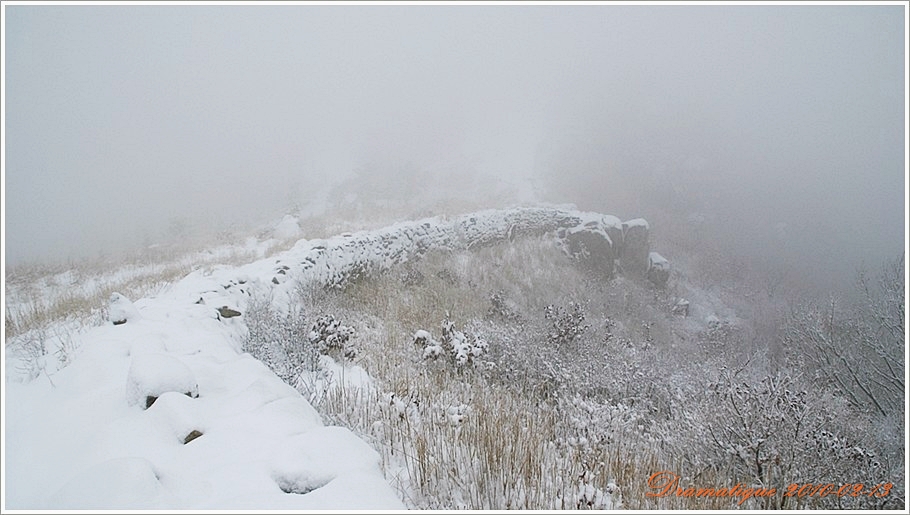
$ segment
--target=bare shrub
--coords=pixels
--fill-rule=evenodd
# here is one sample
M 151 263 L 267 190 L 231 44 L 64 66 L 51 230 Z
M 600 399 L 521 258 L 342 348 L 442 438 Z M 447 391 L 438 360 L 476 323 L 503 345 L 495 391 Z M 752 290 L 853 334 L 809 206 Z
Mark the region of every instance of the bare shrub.
M 785 339 L 791 361 L 797 366 L 803 364 L 817 371 L 817 384 L 834 387 L 857 409 L 876 412 L 885 417 L 903 412 L 905 401 L 903 256 L 896 261 L 885 266 L 878 277 L 877 285 L 862 273 L 859 278 L 860 300 L 853 305 L 841 306 L 835 297 L 830 298 L 826 305 L 811 304 L 793 310 L 786 328 Z
M 787 491 L 789 485 L 811 482 L 806 478 L 819 478 L 839 486 L 850 483 L 881 483 L 891 481 L 873 449 L 844 422 L 850 419 L 849 411 L 834 398 L 810 392 L 800 380 L 785 374 L 767 375 L 758 380 L 751 380 L 733 371 L 725 371 L 710 386 L 711 396 L 705 406 L 712 406 L 707 428 L 716 453 L 714 467 L 718 470 L 726 470 L 734 479 L 765 488 L 773 488 L 782 493 Z M 815 508 L 839 508 L 866 509 L 900 505 L 901 487 L 896 487 L 888 498 L 872 496 L 775 496 L 759 501 L 760 507 L 782 509 Z

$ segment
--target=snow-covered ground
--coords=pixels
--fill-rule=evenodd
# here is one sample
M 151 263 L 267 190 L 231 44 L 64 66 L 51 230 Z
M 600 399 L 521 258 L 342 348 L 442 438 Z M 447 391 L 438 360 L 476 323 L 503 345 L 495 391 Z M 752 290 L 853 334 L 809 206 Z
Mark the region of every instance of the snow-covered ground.
M 380 471 L 378 454 L 347 429 L 325 426 L 312 406 L 264 365 L 240 349 L 245 330 L 243 317 L 221 317 L 217 308 L 226 307 L 242 312 L 253 295 L 268 295 L 278 307 L 287 304 L 299 283 L 333 284 L 366 269 L 382 269 L 436 247 L 470 247 L 511 237 L 518 231 L 538 232 L 579 223 L 581 214 L 555 209 L 517 209 L 481 212 L 449 220 L 438 218 L 398 224 L 383 230 L 341 235 L 327 240 L 301 241 L 288 251 L 241 266 L 217 266 L 194 272 L 151 298 L 130 301 L 117 294 L 112 297 L 106 322 L 73 335 L 74 354 L 64 366 L 48 354 L 38 366 L 43 372 L 34 378 L 5 377 L 5 508 L 16 509 L 398 509 L 405 507 Z M 292 219 L 279 223 L 282 234 L 293 234 Z
M 346 429 L 324 426 L 318 414 L 295 390 L 278 379 L 266 366 L 240 351 L 241 317 L 217 319 L 216 299 L 231 304 L 230 294 L 213 295 L 212 289 L 222 289 L 213 278 L 193 274 L 159 297 L 135 302 L 138 315 L 117 326 L 110 322 L 81 334 L 78 354 L 69 366 L 24 384 L 7 381 L 5 424 L 6 509 L 400 509 L 404 506 L 382 476 L 377 453 Z M 197 294 L 206 294 L 212 304 L 196 304 Z M 147 396 L 159 397 L 146 410 Z

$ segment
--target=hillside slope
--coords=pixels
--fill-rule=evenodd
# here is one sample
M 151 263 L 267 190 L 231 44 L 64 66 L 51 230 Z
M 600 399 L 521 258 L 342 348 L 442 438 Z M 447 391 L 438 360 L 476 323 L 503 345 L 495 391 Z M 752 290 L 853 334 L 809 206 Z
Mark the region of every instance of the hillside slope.
M 297 287 L 312 283 L 330 287 L 340 285 L 353 277 L 414 259 L 431 249 L 470 249 L 516 237 L 570 227 L 604 216 L 554 209 L 515 209 L 482 212 L 447 220 L 439 218 L 403 223 L 381 230 L 342 235 L 326 240 L 302 241 L 286 252 L 242 266 L 221 266 L 192 273 L 153 298 L 138 299 L 133 305 L 123 298 L 113 299 L 105 322 L 76 336 L 74 357 L 66 367 L 40 365 L 44 372 L 26 383 L 6 381 L 6 507 L 16 509 L 332 509 L 397 509 L 403 506 L 381 474 L 377 454 L 347 429 L 324 426 L 320 416 L 301 395 L 241 348 L 246 331 L 243 314 L 252 298 L 266 296 L 278 308 L 287 307 Z

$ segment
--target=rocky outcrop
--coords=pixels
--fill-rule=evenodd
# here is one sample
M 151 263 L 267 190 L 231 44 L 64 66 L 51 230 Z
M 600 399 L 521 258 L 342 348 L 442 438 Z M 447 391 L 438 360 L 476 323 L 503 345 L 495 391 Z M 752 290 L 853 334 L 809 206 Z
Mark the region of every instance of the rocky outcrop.
M 613 276 L 615 254 L 613 247 L 613 240 L 608 234 L 604 225 L 601 221 L 592 221 L 580 226 L 564 231 L 563 236 L 567 252 L 588 270 L 600 273 L 607 277 Z
M 620 255 L 620 263 L 623 270 L 624 274 L 642 276 L 646 274 L 649 266 L 648 255 L 650 250 L 649 237 L 649 225 L 646 220 L 639 218 L 622 223 L 623 233 L 623 240 L 622 249 Z
M 394 266 L 419 259 L 430 250 L 456 250 L 475 249 L 527 237 L 554 234 L 567 253 L 578 259 L 583 266 L 603 277 L 613 276 L 618 262 L 624 275 L 644 278 L 648 270 L 648 224 L 643 218 L 622 222 L 614 216 L 556 208 L 516 208 L 504 210 L 488 210 L 455 217 L 439 217 L 396 224 L 383 229 L 344 234 L 327 239 L 298 241 L 294 247 L 280 254 L 268 264 L 268 284 L 255 286 L 267 288 L 272 296 L 285 294 L 289 300 L 300 286 L 310 287 L 338 288 L 372 274 L 385 272 Z M 221 283 L 226 293 L 241 293 L 245 296 L 251 295 L 250 285 L 243 285 L 243 281 L 234 278 Z M 256 276 L 263 276 L 260 264 L 253 264 Z

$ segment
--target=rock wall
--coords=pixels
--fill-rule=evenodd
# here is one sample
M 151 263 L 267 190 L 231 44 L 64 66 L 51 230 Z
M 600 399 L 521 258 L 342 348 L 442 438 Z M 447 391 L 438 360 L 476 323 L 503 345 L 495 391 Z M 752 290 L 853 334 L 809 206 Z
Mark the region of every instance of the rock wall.
M 288 294 L 298 285 L 316 285 L 326 287 L 338 287 L 361 276 L 387 270 L 394 266 L 419 258 L 431 249 L 455 250 L 472 249 L 529 236 L 553 233 L 565 250 L 584 267 L 608 278 L 618 271 L 627 276 L 648 277 L 649 255 L 648 224 L 643 218 L 622 222 L 615 216 L 555 208 L 516 208 L 504 210 L 489 210 L 448 218 L 442 217 L 399 223 L 383 229 L 344 234 L 327 239 L 315 240 L 301 240 L 291 249 L 280 254 L 269 265 L 271 278 L 267 286 L 273 295 Z M 221 284 L 226 291 L 250 294 L 251 286 L 241 276 Z M 669 278 L 669 263 L 661 263 Z M 667 282 L 662 279 L 654 283 L 662 287 Z M 261 271 L 262 263 L 250 264 Z

